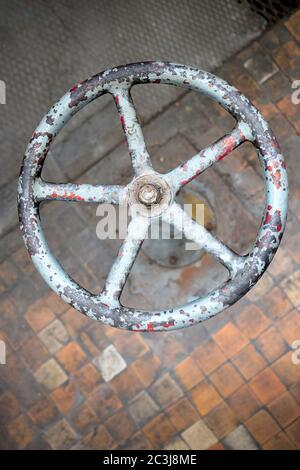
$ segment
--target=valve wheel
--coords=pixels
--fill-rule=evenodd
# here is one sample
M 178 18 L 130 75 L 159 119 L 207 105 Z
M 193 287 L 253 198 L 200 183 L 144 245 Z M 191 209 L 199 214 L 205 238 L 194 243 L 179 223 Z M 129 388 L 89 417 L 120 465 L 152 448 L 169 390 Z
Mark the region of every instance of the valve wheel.
M 277 142 L 267 123 L 259 112 L 244 95 L 221 79 L 209 73 L 189 66 L 170 63 L 146 62 L 122 66 L 105 71 L 75 86 L 53 106 L 34 132 L 26 151 L 19 179 L 18 196 L 20 224 L 26 246 L 34 264 L 46 282 L 64 301 L 91 318 L 112 326 L 137 331 L 155 331 L 176 329 L 190 326 L 212 317 L 235 303 L 253 287 L 267 268 L 279 245 L 285 228 L 288 196 L 287 177 L 284 161 Z M 120 297 L 127 278 L 153 218 L 158 216 L 183 231 L 184 235 L 216 258 L 228 269 L 230 279 L 207 295 L 167 310 L 145 311 L 123 306 L 120 302 Z M 257 237 L 248 254 L 242 257 L 233 251 L 185 213 L 175 200 L 175 196 L 181 188 L 247 140 L 251 142 L 257 150 L 265 181 L 265 207 Z M 183 87 L 203 93 L 217 102 L 235 117 L 236 125 L 232 130 L 210 146 L 202 150 L 187 161 L 166 174 L 160 174 L 153 169 L 130 93 L 132 86 L 143 83 L 168 84 Z M 133 215 L 127 229 L 127 236 L 121 246 L 100 294 L 93 294 L 80 286 L 67 274 L 49 249 L 40 224 L 39 203 L 45 200 L 73 201 L 120 204 L 126 202 L 130 205 L 138 204 L 141 209 Z M 43 165 L 53 139 L 73 115 L 90 102 L 106 93 L 111 94 L 115 101 L 127 141 L 135 176 L 128 185 L 57 184 L 44 181 L 41 176 Z

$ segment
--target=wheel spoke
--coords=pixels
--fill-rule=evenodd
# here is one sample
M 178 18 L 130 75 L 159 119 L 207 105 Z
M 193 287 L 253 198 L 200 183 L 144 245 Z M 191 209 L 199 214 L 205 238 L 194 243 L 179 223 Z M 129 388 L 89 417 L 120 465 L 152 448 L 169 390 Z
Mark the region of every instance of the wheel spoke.
M 123 87 L 115 91 L 110 90 L 110 91 L 114 98 L 120 117 L 122 125 L 127 141 L 133 167 L 136 174 L 139 175 L 147 171 L 152 171 L 152 166 L 149 154 L 146 147 L 142 129 L 137 117 L 135 108 L 128 87 Z
M 237 254 L 215 237 L 204 227 L 192 219 L 178 204 L 174 203 L 167 212 L 163 216 L 164 220 L 173 225 L 179 230 L 183 232 L 186 238 L 195 242 L 200 248 L 204 248 L 209 253 L 218 259 L 229 271 L 232 277 L 234 277 L 236 273 L 244 264 L 243 257 Z
M 225 135 L 210 146 L 202 150 L 186 162 L 173 170 L 166 175 L 167 178 L 177 192 L 182 186 L 183 186 L 192 180 L 216 162 L 224 158 L 227 154 L 231 152 L 241 144 L 247 140 L 252 140 L 252 135 L 249 126 L 243 122 L 239 122 L 237 126 L 229 133 Z
M 125 192 L 125 187 L 116 185 L 100 185 L 64 183 L 59 184 L 46 182 L 39 178 L 34 182 L 34 194 L 37 201 L 49 200 L 64 201 L 102 203 L 107 202 L 105 203 L 119 204 L 123 199 Z
M 130 222 L 128 226 L 127 236 L 119 249 L 117 257 L 113 264 L 107 277 L 100 298 L 101 302 L 115 308 L 120 305 L 119 300 L 121 294 L 131 269 L 143 242 L 146 236 L 149 225 L 149 219 L 141 216 L 135 216 Z

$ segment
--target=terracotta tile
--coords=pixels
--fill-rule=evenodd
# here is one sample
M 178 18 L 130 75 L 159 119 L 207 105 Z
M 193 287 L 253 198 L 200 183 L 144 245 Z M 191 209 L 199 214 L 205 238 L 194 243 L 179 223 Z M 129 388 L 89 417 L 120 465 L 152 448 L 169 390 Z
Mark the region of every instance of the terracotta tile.
M 179 380 L 184 387 L 188 390 L 196 385 L 203 379 L 203 375 L 195 361 L 192 357 L 188 357 L 181 362 L 175 367 L 175 372 Z
M 299 134 L 300 128 L 300 115 L 299 110 L 297 104 L 292 102 L 291 97 L 292 91 L 291 89 L 291 93 L 280 100 L 277 104 L 278 107 L 281 112 L 286 118 L 296 129 Z M 290 255 L 296 260 L 297 260 L 297 256 L 294 257 L 292 252 L 290 252 Z
M 231 357 L 238 353 L 244 347 L 245 347 L 248 341 L 246 337 L 237 328 L 237 327 L 230 322 L 226 325 L 220 330 L 216 333 L 213 336 L 215 340 L 222 350 L 227 357 Z
M 293 364 L 292 360 L 292 356 L 293 352 L 291 350 L 281 357 L 273 364 L 273 368 L 276 373 L 285 384 L 289 386 L 293 385 L 299 381 L 300 381 L 300 367 Z
M 268 450 L 296 450 L 296 447 L 292 442 L 285 432 L 282 431 L 263 444 L 263 449 Z
M 180 388 L 173 378 L 169 374 L 165 374 L 158 379 L 150 388 L 150 393 L 154 399 L 160 406 L 164 407 L 169 405 L 180 398 L 184 394 Z
M 50 292 L 43 296 L 43 300 L 54 314 L 58 316 L 62 315 L 64 312 L 70 308 L 68 304 L 61 299 L 55 292 L 51 291 Z M 78 313 L 74 308 L 73 311 Z
M 290 391 L 298 403 L 300 404 L 300 379 L 299 381 L 290 387 Z
M 48 397 L 44 397 L 36 403 L 29 409 L 28 413 L 30 417 L 37 425 L 41 427 L 49 424 L 59 417 L 59 412 L 56 406 L 52 400 Z
M 25 247 L 22 247 L 13 253 L 11 258 L 16 266 L 18 266 L 18 267 L 23 274 L 29 274 L 33 273 L 35 269 L 33 264 L 31 261 L 30 257 L 26 252 Z
M 117 336 L 114 340 L 114 344 L 119 353 L 124 357 L 126 362 L 130 362 L 137 359 L 145 354 L 149 350 L 149 346 L 145 341 L 140 334 L 136 333 L 133 337 L 131 336 Z
M 167 408 L 166 413 L 171 422 L 177 431 L 181 432 L 186 429 L 199 420 L 199 414 L 191 403 L 187 398 L 183 398 L 171 406 Z
M 17 280 L 19 275 L 18 270 L 14 264 L 13 264 L 9 258 L 0 263 L 0 278 L 3 283 L 3 285 L 9 288 L 15 284 Z
M 246 336 L 250 339 L 254 339 L 267 328 L 270 322 L 266 316 L 262 312 L 255 304 L 251 304 L 246 306 L 236 318 L 236 323 L 238 327 L 243 333 Z
M 89 395 L 87 402 L 91 407 L 96 412 L 100 419 L 102 421 L 109 416 L 120 409 L 123 406 L 121 401 L 113 390 L 109 384 L 103 383 L 97 388 L 96 388 L 95 392 Z
M 275 320 L 285 315 L 289 311 L 293 308 L 293 306 L 282 289 L 280 287 L 276 286 L 266 295 L 262 298 L 261 302 L 267 315 L 271 318 Z
M 138 427 L 142 426 L 159 412 L 159 407 L 157 405 L 146 391 L 142 391 L 142 392 L 138 394 L 130 404 L 128 409 L 132 418 Z
M 271 368 L 267 368 L 254 377 L 250 383 L 250 387 L 257 396 L 262 403 L 265 404 L 269 403 L 285 391 L 285 387 L 280 380 L 276 374 L 275 374 Z
M 285 249 L 282 245 L 276 254 L 276 263 L 271 263 L 267 271 L 276 279 L 278 283 L 290 275 L 297 270 L 297 265 L 294 260 L 297 260 L 297 253 L 295 249 L 291 254 L 290 249 L 289 245 Z M 280 314 L 279 309 L 282 306 L 277 304 L 276 303 L 277 298 L 272 299 L 273 291 L 271 290 L 262 300 L 266 299 L 266 297 L 270 297 L 270 303 L 274 306 L 275 312 L 270 312 L 272 317 L 281 316 L 284 314 Z M 282 127 L 287 128 L 288 135 L 283 138 L 283 140 L 290 139 L 291 135 L 293 135 L 293 128 L 289 129 L 289 124 L 287 127 L 286 125 L 287 120 L 283 116 L 281 112 L 279 120 Z M 284 295 L 279 297 L 280 304 L 283 303 L 283 307 L 286 308 L 285 304 L 287 297 Z M 292 241 L 289 237 L 289 244 L 293 244 Z M 279 291 L 284 292 L 280 287 L 278 287 Z M 290 97 L 292 90 L 289 94 L 289 100 L 291 99 Z M 269 312 L 265 310 L 265 314 Z M 281 138 L 277 136 L 278 140 Z
M 218 439 L 222 439 L 235 429 L 238 424 L 238 420 L 234 413 L 228 405 L 224 402 L 223 402 L 212 410 L 205 418 L 205 422 L 217 437 Z
M 224 439 L 224 443 L 228 449 L 233 450 L 257 450 L 258 446 L 251 436 L 246 428 L 242 424 L 233 431 Z
M 294 14 L 290 16 L 288 20 L 284 23 L 286 27 L 295 38 L 298 41 L 300 41 L 300 12 L 299 10 L 294 13 Z
M 3 294 L 5 292 L 6 288 L 0 279 L 0 294 Z
M 37 383 L 35 379 L 31 373 L 30 374 L 25 368 L 19 375 L 16 382 L 11 382 L 10 385 L 13 389 L 15 395 L 24 408 L 26 409 L 34 404 L 42 395 L 41 387 Z M 21 360 L 21 358 L 18 359 Z M 3 369 L 3 367 L 0 368 Z M 1 376 L 2 379 L 2 373 Z
M 2 423 L 6 423 L 10 420 L 14 418 L 19 414 L 20 410 L 20 406 L 18 401 L 16 397 L 11 391 L 7 390 L 0 394 L 0 420 Z
M 282 70 L 292 79 L 297 79 L 299 70 L 298 71 L 298 66 L 300 54 L 300 50 L 298 46 L 293 41 L 289 41 L 282 46 L 274 53 L 274 57 L 277 63 Z
M 245 425 L 254 438 L 259 444 L 263 444 L 265 442 L 269 440 L 276 434 L 281 430 L 274 420 L 267 411 L 261 410 L 245 422 Z
M 29 443 L 25 450 L 51 450 L 51 446 L 41 437 L 43 436 L 35 436 L 33 440 Z
M 274 282 L 272 278 L 268 272 L 265 272 L 263 276 L 259 280 L 253 289 L 252 289 L 246 294 L 246 298 L 252 302 L 256 302 L 257 301 L 272 289 Z M 266 107 L 262 107 L 262 111 L 265 116 L 266 114 Z M 253 175 L 250 174 L 249 176 L 253 181 Z
M 244 348 L 236 355 L 232 359 L 233 362 L 238 369 L 247 381 L 259 372 L 266 367 L 267 364 L 265 360 L 251 343 Z
M 93 450 L 103 450 L 112 449 L 116 446 L 111 435 L 110 434 L 103 425 L 99 425 L 97 429 L 93 431 L 84 438 L 84 449 Z
M 144 426 L 143 430 L 146 436 L 150 442 L 155 448 L 159 448 L 164 445 L 172 439 L 175 435 L 176 431 L 172 424 L 165 414 L 160 414 Z
M 299 270 L 295 272 L 281 283 L 281 286 L 284 291 L 292 304 L 296 307 L 300 304 L 300 270 Z
M 146 438 L 142 431 L 138 431 L 137 433 L 133 434 L 127 442 L 122 446 L 121 445 L 121 449 L 128 450 L 150 450 L 152 449 L 152 445 L 150 443 Z
M 287 426 L 293 421 L 299 417 L 300 417 L 300 407 L 293 397 L 289 392 L 285 392 L 277 398 L 271 402 L 268 406 L 268 408 L 271 413 L 283 428 Z
M 258 411 L 261 406 L 260 402 L 256 396 L 247 384 L 245 384 L 228 398 L 227 401 L 229 405 L 240 420 L 240 421 L 244 421 L 247 419 L 257 411 Z
M 30 370 L 34 371 L 44 363 L 49 357 L 49 353 L 44 344 L 40 341 L 38 337 L 34 336 L 27 340 L 21 347 L 19 351 L 24 361 Z
M 52 392 L 51 397 L 60 411 L 63 415 L 67 415 L 75 405 L 77 401 L 77 396 L 76 389 L 73 382 L 68 382 Z
M 244 382 L 240 375 L 230 363 L 226 363 L 210 375 L 210 379 L 213 384 L 220 394 L 224 397 L 226 397 L 230 395 L 241 386 Z
M 207 449 L 208 450 L 225 450 L 225 449 L 224 445 L 220 443 L 217 443 Z
M 93 362 L 100 371 L 103 378 L 106 382 L 110 381 L 119 374 L 126 369 L 127 365 L 124 359 L 117 350 L 114 345 L 110 345 L 104 349 L 101 354 L 93 359 Z
M 100 351 L 91 340 L 90 338 L 85 331 L 84 331 L 80 333 L 80 339 L 83 345 L 85 350 L 89 352 L 92 356 L 98 356 L 100 353 Z
M 190 450 L 189 446 L 179 437 L 174 438 L 169 444 L 164 447 L 165 450 L 175 450 L 173 451 L 180 450 Z
M 296 310 L 294 310 L 286 315 L 279 321 L 278 326 L 281 335 L 285 338 L 287 342 L 291 345 L 295 340 L 300 339 L 300 313 Z
M 0 323 L 0 327 L 2 331 L 2 335 L 5 336 L 4 340 L 10 343 L 13 348 L 17 350 L 29 339 L 33 336 L 32 330 L 28 324 L 24 319 L 22 315 L 14 305 L 12 301 L 13 297 L 10 298 L 6 297 L 0 303 L 1 312 Z
M 223 363 L 227 360 L 226 359 L 223 353 L 214 340 L 209 340 L 200 346 L 196 348 L 192 354 L 192 356 L 196 363 L 205 374 L 209 374 Z
M 5 297 L 0 300 L 1 317 L 0 320 L 0 325 L 3 329 L 4 322 L 5 324 L 6 319 L 10 319 L 8 318 L 16 313 L 16 309 L 11 299 L 7 297 Z
M 296 421 L 287 428 L 286 431 L 287 434 L 291 440 L 296 446 L 299 450 L 300 448 L 300 418 L 298 418 L 297 421 Z
M 205 381 L 203 381 L 191 390 L 192 401 L 194 402 L 200 414 L 204 416 L 208 413 L 219 404 L 223 401 L 221 397 L 212 385 Z
M 106 428 L 112 436 L 115 441 L 119 444 L 124 442 L 129 439 L 132 434 L 136 431 L 136 426 L 129 413 L 127 410 L 122 409 L 106 420 L 105 425 Z
M 54 358 L 50 359 L 41 366 L 37 370 L 34 375 L 38 383 L 44 385 L 48 390 L 52 390 L 58 387 L 67 381 L 67 377 L 64 371 L 59 365 Z
M 9 424 L 8 424 L 7 428 L 9 435 L 15 443 L 18 449 L 24 449 L 30 442 L 33 438 L 34 434 L 34 428 L 30 420 L 25 415 L 21 415 Z
M 282 338 L 277 329 L 273 326 L 267 330 L 257 338 L 256 343 L 258 347 L 262 353 L 269 362 L 272 362 L 282 355 L 286 352 L 287 346 L 285 342 Z
M 99 351 L 103 351 L 106 348 L 111 344 L 111 342 L 105 333 L 106 329 L 105 327 L 106 326 L 101 323 L 97 322 L 95 326 L 93 323 L 95 322 L 90 322 L 89 326 L 85 329 L 85 332 L 94 345 Z M 109 327 L 111 329 L 123 333 L 121 330 Z
M 71 308 L 71 309 L 67 310 L 61 317 L 61 319 L 64 325 L 70 336 L 74 338 L 78 336 L 78 334 L 82 331 L 84 327 L 88 325 L 90 322 L 89 318 Z
M 32 329 L 36 332 L 40 331 L 43 328 L 55 319 L 55 316 L 47 305 L 46 306 L 42 300 L 38 300 L 32 304 L 27 310 L 25 314 L 25 318 Z
M 81 392 L 85 395 L 92 393 L 95 388 L 100 384 L 101 380 L 101 376 L 95 366 L 91 363 L 87 363 L 77 371 L 74 373 L 76 382 Z
M 192 425 L 192 426 L 182 433 L 182 437 L 184 440 L 192 450 L 205 450 L 209 448 L 213 445 L 217 443 L 218 440 L 211 430 L 210 430 L 202 420 L 200 420 Z
M 45 437 L 46 439 L 54 450 L 65 449 L 69 449 L 75 442 L 77 438 L 77 435 L 75 431 L 65 419 L 62 419 L 45 431 Z
M 85 362 L 87 357 L 83 350 L 78 344 L 74 342 L 70 342 L 63 348 L 57 353 L 57 358 L 64 367 L 68 372 L 76 372 L 81 365 Z
M 184 345 L 179 341 L 175 340 L 174 336 L 166 334 L 161 344 L 161 347 L 159 355 L 161 363 L 164 367 L 169 368 L 173 367 L 183 359 L 186 355 Z M 154 346 L 153 350 L 156 352 L 156 348 Z
M 85 434 L 92 429 L 99 423 L 99 419 L 95 412 L 94 411 L 87 403 L 83 403 L 74 413 L 72 417 L 72 421 L 75 428 L 75 429 L 84 434 Z
M 145 387 L 149 386 L 155 379 L 157 377 L 160 367 L 160 359 L 155 355 L 151 354 L 143 357 L 144 358 L 139 359 L 132 364 L 132 368 L 142 383 Z
M 122 401 L 127 402 L 134 398 L 143 388 L 143 385 L 134 371 L 131 366 L 117 376 L 110 382 L 113 389 L 118 395 Z
M 49 351 L 50 353 L 54 354 L 58 351 L 67 343 L 69 339 L 69 335 L 63 324 L 60 320 L 56 319 L 44 328 L 37 334 L 39 338 Z

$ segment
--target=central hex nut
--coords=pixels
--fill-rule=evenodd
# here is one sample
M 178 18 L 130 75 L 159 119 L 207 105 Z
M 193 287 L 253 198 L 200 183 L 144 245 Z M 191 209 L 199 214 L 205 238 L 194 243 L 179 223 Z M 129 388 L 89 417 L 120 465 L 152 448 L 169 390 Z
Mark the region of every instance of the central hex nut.
M 151 206 L 152 204 L 156 204 L 160 201 L 161 197 L 161 190 L 154 185 L 149 183 L 141 187 L 138 193 L 138 198 L 140 202 L 147 206 Z
M 169 206 L 173 198 L 173 193 L 167 181 L 160 175 L 154 173 L 144 174 L 136 177 L 128 186 L 127 199 L 131 210 L 140 215 L 147 217 L 159 217 Z

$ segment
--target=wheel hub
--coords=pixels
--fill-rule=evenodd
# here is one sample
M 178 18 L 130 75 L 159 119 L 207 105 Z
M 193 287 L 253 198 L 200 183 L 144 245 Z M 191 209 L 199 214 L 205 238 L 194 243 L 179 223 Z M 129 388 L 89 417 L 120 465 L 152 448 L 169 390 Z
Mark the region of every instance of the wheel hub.
M 152 184 L 146 184 L 139 190 L 138 197 L 139 201 L 143 204 L 149 207 L 153 204 L 158 204 L 161 198 L 161 193 L 160 188 L 159 188 Z
M 143 175 L 136 177 L 129 186 L 128 197 L 128 203 L 132 210 L 144 216 L 151 217 L 156 217 L 161 215 L 169 206 L 173 200 L 173 194 L 169 185 L 163 177 L 154 173 Z

